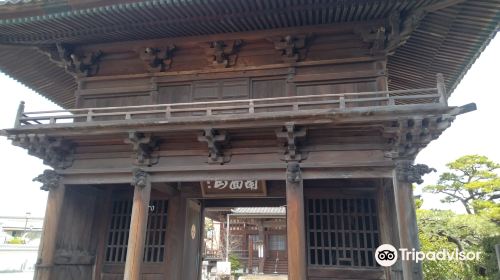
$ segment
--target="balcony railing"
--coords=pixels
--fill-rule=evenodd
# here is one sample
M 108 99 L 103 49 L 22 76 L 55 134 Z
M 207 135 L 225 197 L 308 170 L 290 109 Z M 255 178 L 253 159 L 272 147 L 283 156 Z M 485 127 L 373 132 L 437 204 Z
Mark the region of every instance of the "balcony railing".
M 24 102 L 20 104 L 15 124 L 15 128 L 37 125 L 53 125 L 65 123 L 81 123 L 110 122 L 134 120 L 161 119 L 170 121 L 179 120 L 186 120 L 186 118 L 204 118 L 217 116 L 271 114 L 282 113 L 280 114 L 305 113 L 312 110 L 332 110 L 344 111 L 359 108 L 390 106 L 400 106 L 420 104 L 446 104 L 447 97 L 442 76 L 438 74 L 437 88 L 351 93 L 298 96 L 222 101 L 165 104 L 115 107 L 89 108 L 63 110 L 28 112 L 24 112 Z

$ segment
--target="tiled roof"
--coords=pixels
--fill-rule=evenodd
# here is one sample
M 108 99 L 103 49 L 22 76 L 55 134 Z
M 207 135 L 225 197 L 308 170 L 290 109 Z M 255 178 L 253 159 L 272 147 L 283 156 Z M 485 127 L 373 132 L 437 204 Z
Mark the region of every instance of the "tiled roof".
M 286 208 L 284 207 L 241 207 L 237 208 L 234 208 L 232 211 L 233 214 L 252 215 L 286 215 Z
M 435 87 L 435 73 L 442 73 L 446 79 L 447 89 L 453 90 L 500 27 L 500 0 L 474 0 L 454 1 L 432 0 L 349 0 L 316 1 L 312 0 L 291 1 L 227 0 L 210 1 L 206 0 L 152 0 L 116 2 L 118 1 L 88 1 L 92 7 L 69 7 L 52 10 L 42 5 L 37 14 L 17 14 L 10 12 L 10 7 L 5 8 L 0 24 L 0 71 L 10 75 L 65 108 L 74 107 L 76 83 L 73 77 L 55 64 L 49 62 L 49 58 L 31 46 L 59 43 L 75 44 L 190 36 L 328 24 L 369 21 L 385 19 L 394 12 L 404 15 L 426 7 L 451 3 L 455 4 L 430 11 L 425 15 L 404 45 L 398 48 L 388 61 L 389 88 L 393 90 Z M 33 5 L 46 2 L 44 0 L 0 0 L 0 3 L 24 3 L 30 1 Z M 57 0 L 59 4 L 67 1 Z
M 0 0 L 0 5 L 15 4 L 21 4 L 40 1 L 42 0 Z

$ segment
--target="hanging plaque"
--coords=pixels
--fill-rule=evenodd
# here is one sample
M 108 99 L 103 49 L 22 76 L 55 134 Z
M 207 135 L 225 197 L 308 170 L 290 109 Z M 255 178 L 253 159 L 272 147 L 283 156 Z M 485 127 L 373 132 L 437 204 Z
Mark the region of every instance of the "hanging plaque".
M 201 183 L 202 193 L 204 197 L 242 197 L 263 196 L 267 196 L 267 191 L 265 181 L 261 180 L 216 180 L 214 181 L 202 181 Z

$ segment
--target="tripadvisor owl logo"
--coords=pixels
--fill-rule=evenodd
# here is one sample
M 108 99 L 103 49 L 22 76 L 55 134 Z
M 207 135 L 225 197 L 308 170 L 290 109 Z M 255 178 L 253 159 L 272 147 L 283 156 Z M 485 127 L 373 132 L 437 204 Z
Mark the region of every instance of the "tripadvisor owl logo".
M 396 262 L 398 258 L 398 253 L 395 247 L 389 244 L 383 244 L 378 247 L 375 252 L 375 259 L 376 261 L 380 266 L 387 267 L 391 266 L 396 263 Z
M 387 267 L 394 265 L 398 259 L 398 254 L 401 261 L 409 261 L 417 263 L 421 262 L 425 260 L 440 261 L 444 260 L 451 261 L 463 261 L 480 260 L 480 252 L 467 252 L 456 249 L 453 251 L 444 250 L 426 252 L 418 251 L 414 249 L 400 248 L 398 250 L 393 246 L 389 244 L 382 244 L 375 250 L 375 260 L 380 266 Z

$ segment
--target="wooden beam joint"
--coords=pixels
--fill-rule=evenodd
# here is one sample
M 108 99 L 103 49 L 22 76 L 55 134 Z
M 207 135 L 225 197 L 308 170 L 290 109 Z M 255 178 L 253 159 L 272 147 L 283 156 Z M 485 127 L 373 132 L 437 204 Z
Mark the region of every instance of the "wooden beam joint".
M 307 158 L 307 154 L 304 152 L 300 152 L 298 147 L 301 140 L 306 137 L 306 128 L 297 128 L 295 123 L 291 122 L 285 124 L 281 130 L 276 131 L 276 135 L 278 139 L 282 144 L 284 148 L 284 155 L 283 160 L 288 162 L 289 161 L 297 161 L 299 162 Z
M 208 164 L 223 164 L 229 162 L 231 158 L 231 154 L 223 149 L 226 147 L 229 142 L 229 137 L 227 133 L 223 131 L 223 132 L 210 128 L 203 131 L 198 137 L 198 141 L 202 142 L 206 142 L 208 147 Z
M 48 56 L 52 62 L 63 68 L 69 73 L 77 77 L 85 77 L 94 76 L 98 73 L 99 69 L 99 64 L 103 55 L 103 51 L 91 52 L 80 52 L 76 51 L 74 46 L 63 44 L 58 43 L 53 47 L 39 48 L 40 51 Z
M 153 153 L 159 149 L 159 142 L 158 138 L 154 137 L 149 133 L 142 133 L 133 131 L 135 132 L 129 132 L 129 136 L 123 141 L 126 143 L 132 145 L 133 150 L 135 153 L 133 156 L 134 160 L 134 164 L 140 166 L 151 166 L 159 162 L 159 157 Z
M 29 154 L 37 157 L 43 159 L 43 163 L 57 169 L 64 169 L 70 167 L 73 163 L 74 145 L 71 141 L 61 138 L 49 137 L 43 134 L 20 134 L 18 135 L 12 135 L 8 137 L 12 142 L 13 145 L 27 149 Z
M 161 72 L 169 70 L 171 66 L 173 59 L 174 53 L 178 48 L 173 44 L 166 47 L 148 47 L 144 49 L 139 51 L 139 55 L 146 65 L 149 72 Z
M 204 48 L 206 49 L 207 58 L 210 65 L 216 68 L 225 68 L 230 67 L 235 65 L 237 61 L 239 51 L 243 44 L 243 40 L 227 40 L 225 41 L 219 40 L 208 43 L 208 48 Z
M 287 63 L 291 63 L 300 61 L 305 59 L 307 50 L 306 47 L 308 36 L 306 35 L 286 35 L 288 36 L 280 37 L 281 36 L 269 38 L 268 40 L 274 43 L 275 49 L 280 52 L 283 62 Z

